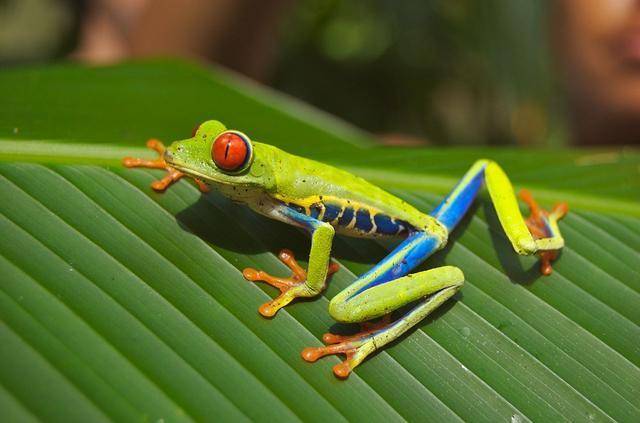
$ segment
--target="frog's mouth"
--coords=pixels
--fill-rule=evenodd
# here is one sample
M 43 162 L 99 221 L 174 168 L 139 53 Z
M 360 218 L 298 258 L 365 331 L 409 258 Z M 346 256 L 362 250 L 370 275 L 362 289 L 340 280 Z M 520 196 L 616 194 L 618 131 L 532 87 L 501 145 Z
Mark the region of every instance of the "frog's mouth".
M 179 162 L 169 150 L 166 150 L 163 155 L 163 159 L 168 166 L 188 175 L 202 180 L 214 182 L 218 182 L 219 181 L 212 180 L 210 176 L 205 175 L 190 167 L 187 167 L 183 164 Z
M 217 172 L 213 175 L 205 173 L 183 163 L 170 151 L 166 150 L 163 157 L 167 165 L 191 177 L 199 179 L 207 183 L 213 184 L 224 185 L 247 186 L 251 186 L 251 184 L 237 180 L 237 176 L 232 176 Z

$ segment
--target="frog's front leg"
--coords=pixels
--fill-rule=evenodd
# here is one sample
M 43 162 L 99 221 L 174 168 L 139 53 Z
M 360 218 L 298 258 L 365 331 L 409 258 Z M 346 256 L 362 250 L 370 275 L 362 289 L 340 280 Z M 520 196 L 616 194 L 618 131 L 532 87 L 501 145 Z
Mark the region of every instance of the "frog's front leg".
M 171 185 L 186 175 L 183 173 L 167 165 L 166 161 L 164 159 L 164 155 L 166 148 L 162 142 L 156 139 L 149 139 L 146 144 L 148 148 L 152 149 L 158 153 L 158 158 L 153 160 L 142 159 L 140 158 L 126 157 L 122 159 L 123 166 L 131 168 L 136 167 L 140 167 L 156 169 L 163 169 L 167 171 L 167 174 L 161 180 L 152 182 L 151 187 L 155 190 L 161 192 L 165 190 Z M 206 184 L 199 180 L 194 178 L 197 185 L 201 192 L 208 192 L 209 190 Z
M 278 205 L 272 212 L 272 217 L 305 229 L 312 233 L 311 247 L 308 270 L 306 271 L 298 265 L 291 251 L 287 250 L 282 250 L 279 255 L 279 259 L 292 270 L 292 276 L 287 278 L 281 278 L 270 275 L 263 271 L 247 268 L 243 270 L 243 276 L 250 281 L 263 281 L 279 289 L 281 293 L 277 298 L 262 305 L 259 309 L 260 314 L 266 317 L 273 317 L 280 308 L 284 307 L 297 297 L 312 297 L 317 295 L 324 289 L 327 277 L 338 270 L 337 264 L 329 263 L 333 237 L 335 232 L 331 225 L 293 210 L 283 205 Z

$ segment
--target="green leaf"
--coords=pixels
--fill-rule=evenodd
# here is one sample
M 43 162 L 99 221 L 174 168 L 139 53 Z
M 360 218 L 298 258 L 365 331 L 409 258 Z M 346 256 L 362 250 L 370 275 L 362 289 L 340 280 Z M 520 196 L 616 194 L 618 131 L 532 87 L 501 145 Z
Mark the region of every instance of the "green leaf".
M 582 151 L 532 151 L 489 149 L 408 149 L 375 147 L 368 136 L 300 104 L 216 70 L 175 62 L 146 62 L 94 69 L 71 65 L 3 71 L 0 75 L 3 102 L 0 124 L 0 421 L 62 420 L 93 421 L 166 420 L 442 420 L 503 421 L 550 420 L 637 421 L 640 417 L 640 252 L 640 153 L 632 150 Z M 118 164 L 122 155 L 152 155 L 141 147 L 146 138 L 183 139 L 196 122 L 213 117 L 292 152 L 336 164 L 371 180 L 425 211 L 430 211 L 477 157 L 498 159 L 518 186 L 528 186 L 546 204 L 567 199 L 572 212 L 560 223 L 567 243 L 550 277 L 539 277 L 535 258 L 515 257 L 485 196 L 456 230 L 448 247 L 427 261 L 424 268 L 447 264 L 461 267 L 467 280 L 461 294 L 397 342 L 370 358 L 346 381 L 335 380 L 330 368 L 339 360 L 331 356 L 311 365 L 299 358 L 302 347 L 320 344 L 320 335 L 335 325 L 327 313 L 328 300 L 385 255 L 392 244 L 346 238 L 337 238 L 333 253 L 343 267 L 320 298 L 293 303 L 270 321 L 259 316 L 256 308 L 276 294 L 272 288 L 245 282 L 240 271 L 249 266 L 284 275 L 287 270 L 274 255 L 281 247 L 292 248 L 300 258 L 308 254 L 309 238 L 291 227 L 262 217 L 213 193 L 203 196 L 186 180 L 159 195 L 148 187 L 162 172 L 125 169 Z

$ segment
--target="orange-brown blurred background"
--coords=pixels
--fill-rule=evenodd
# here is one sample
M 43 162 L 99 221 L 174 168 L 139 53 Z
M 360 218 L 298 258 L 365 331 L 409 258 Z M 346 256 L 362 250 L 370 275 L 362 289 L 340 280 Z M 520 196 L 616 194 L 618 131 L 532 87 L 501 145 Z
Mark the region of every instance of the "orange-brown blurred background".
M 521 0 L 419 0 L 409 1 L 365 0 L 0 0 L 0 63 L 1 67 L 64 60 L 106 64 L 139 57 L 181 57 L 219 64 L 299 98 L 374 133 L 387 143 L 446 145 L 476 145 L 480 144 L 537 146 L 640 144 L 640 0 L 556 0 L 552 2 Z

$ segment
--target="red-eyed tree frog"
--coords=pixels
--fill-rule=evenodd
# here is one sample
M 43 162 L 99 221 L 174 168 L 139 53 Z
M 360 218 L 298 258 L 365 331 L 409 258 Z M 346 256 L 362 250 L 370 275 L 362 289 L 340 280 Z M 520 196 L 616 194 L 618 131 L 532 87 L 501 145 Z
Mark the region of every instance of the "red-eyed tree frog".
M 548 275 L 551 271 L 550 264 L 564 244 L 557 222 L 567 211 L 566 203 L 557 204 L 550 212 L 540 209 L 527 191 L 520 194 L 530 208 L 532 214 L 526 221 L 522 216 L 510 181 L 496 162 L 482 159 L 475 162 L 453 190 L 431 213 L 425 214 L 404 201 L 359 177 L 329 165 L 287 153 L 273 146 L 253 141 L 241 131 L 227 129 L 221 122 L 210 120 L 197 127 L 191 138 L 174 142 L 166 149 L 158 140 L 150 140 L 147 145 L 161 154 L 157 160 L 126 158 L 122 161 L 126 167 L 166 168 L 169 174 L 151 186 L 160 192 L 185 175 L 194 178 L 203 192 L 211 186 L 224 195 L 266 216 L 304 229 L 311 234 L 311 246 L 307 271 L 298 265 L 290 251 L 282 250 L 278 256 L 292 271 L 292 277 L 276 277 L 255 269 L 244 269 L 243 275 L 249 281 L 263 281 L 279 289 L 282 294 L 259 308 L 260 315 L 271 317 L 297 297 L 315 297 L 325 288 L 327 277 L 338 270 L 335 263 L 329 262 L 334 234 L 370 238 L 399 238 L 403 240 L 389 255 L 332 299 L 329 306 L 329 313 L 337 322 L 360 323 L 383 317 L 376 325 L 369 323 L 362 332 L 351 336 L 325 334 L 323 340 L 328 346 L 305 348 L 301 356 L 310 363 L 328 354 L 345 354 L 347 359 L 333 368 L 335 375 L 343 379 L 369 355 L 400 336 L 461 289 L 466 278 L 458 267 L 444 266 L 415 273 L 409 273 L 429 256 L 446 245 L 449 235 L 468 210 L 482 186 L 486 184 L 498 218 L 515 251 L 522 255 L 538 254 L 541 258 L 541 272 Z M 392 322 L 389 316 L 395 310 L 415 301 L 415 307 Z

